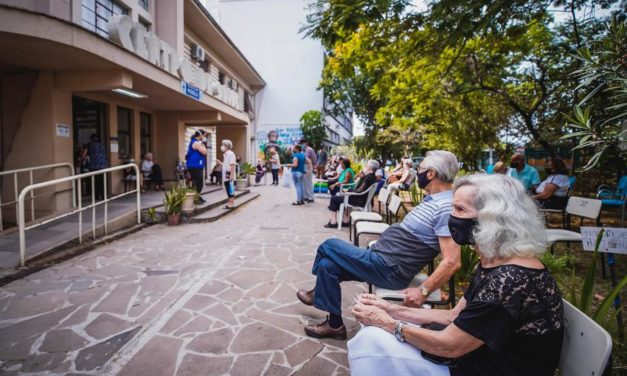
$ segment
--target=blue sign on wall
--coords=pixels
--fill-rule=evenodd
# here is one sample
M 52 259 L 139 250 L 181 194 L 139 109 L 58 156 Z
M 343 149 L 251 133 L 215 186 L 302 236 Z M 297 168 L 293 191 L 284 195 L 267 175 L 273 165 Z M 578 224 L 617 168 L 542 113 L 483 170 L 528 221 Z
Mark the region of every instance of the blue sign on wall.
M 182 80 L 181 85 L 181 89 L 183 93 L 197 100 L 201 100 L 201 93 L 200 89 Z

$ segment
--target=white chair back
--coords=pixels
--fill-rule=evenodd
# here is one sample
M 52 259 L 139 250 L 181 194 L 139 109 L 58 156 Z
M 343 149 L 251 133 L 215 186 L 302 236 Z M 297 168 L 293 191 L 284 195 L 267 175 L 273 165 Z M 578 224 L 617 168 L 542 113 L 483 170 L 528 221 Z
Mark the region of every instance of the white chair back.
M 371 206 L 372 202 L 376 189 L 376 184 L 373 184 L 369 189 L 369 191 L 367 195 L 367 199 L 364 208 L 365 211 L 371 211 Z
M 390 194 L 390 190 L 388 188 L 382 187 L 379 192 L 378 197 L 378 201 L 379 201 L 381 205 L 387 205 L 387 202 Z
M 600 326 L 585 314 L 576 308 L 568 302 L 564 300 L 564 320 L 565 328 L 559 364 L 559 368 L 562 375 L 577 376 L 588 376 L 592 375 L 601 376 L 608 362 L 612 347 L 612 341 L 610 335 Z
M 567 213 L 578 216 L 592 219 L 596 219 L 599 216 L 602 204 L 602 200 L 584 198 L 580 197 L 572 196 L 568 200 L 566 210 Z
M 389 206 L 389 211 L 392 215 L 396 216 L 397 215 L 402 203 L 402 199 L 397 195 L 392 195 Z

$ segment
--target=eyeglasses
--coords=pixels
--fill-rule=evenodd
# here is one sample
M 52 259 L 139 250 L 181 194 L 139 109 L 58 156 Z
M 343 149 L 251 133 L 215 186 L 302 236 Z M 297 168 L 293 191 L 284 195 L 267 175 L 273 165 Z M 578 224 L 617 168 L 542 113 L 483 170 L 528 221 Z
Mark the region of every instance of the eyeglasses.
M 417 171 L 418 174 L 423 173 L 431 169 L 429 168 L 419 168 Z

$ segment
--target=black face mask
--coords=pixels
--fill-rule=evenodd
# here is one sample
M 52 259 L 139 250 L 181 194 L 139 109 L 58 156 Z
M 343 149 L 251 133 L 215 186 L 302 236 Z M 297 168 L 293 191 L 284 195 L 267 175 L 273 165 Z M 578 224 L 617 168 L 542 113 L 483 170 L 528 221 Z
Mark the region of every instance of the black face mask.
M 545 168 L 545 172 L 550 175 L 553 174 L 554 170 L 555 169 L 549 168 Z
M 462 245 L 474 245 L 475 243 L 472 234 L 474 229 L 478 223 L 476 218 L 461 218 L 450 215 L 448 223 L 449 230 L 451 234 L 452 238 L 457 244 Z
M 417 174 L 418 181 L 418 185 L 420 189 L 425 189 L 426 187 L 430 182 L 430 181 L 427 176 L 427 174 L 429 170 Z
M 517 169 L 519 167 L 519 163 L 517 162 L 511 162 L 510 165 L 511 168 Z

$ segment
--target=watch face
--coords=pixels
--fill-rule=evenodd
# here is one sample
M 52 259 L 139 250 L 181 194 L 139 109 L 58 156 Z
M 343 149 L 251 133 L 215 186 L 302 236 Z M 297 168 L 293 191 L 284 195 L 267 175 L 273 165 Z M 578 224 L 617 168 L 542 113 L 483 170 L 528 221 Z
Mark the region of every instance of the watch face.
M 427 296 L 429 295 L 429 291 L 425 288 L 424 287 L 420 289 L 421 294 L 426 297 Z

